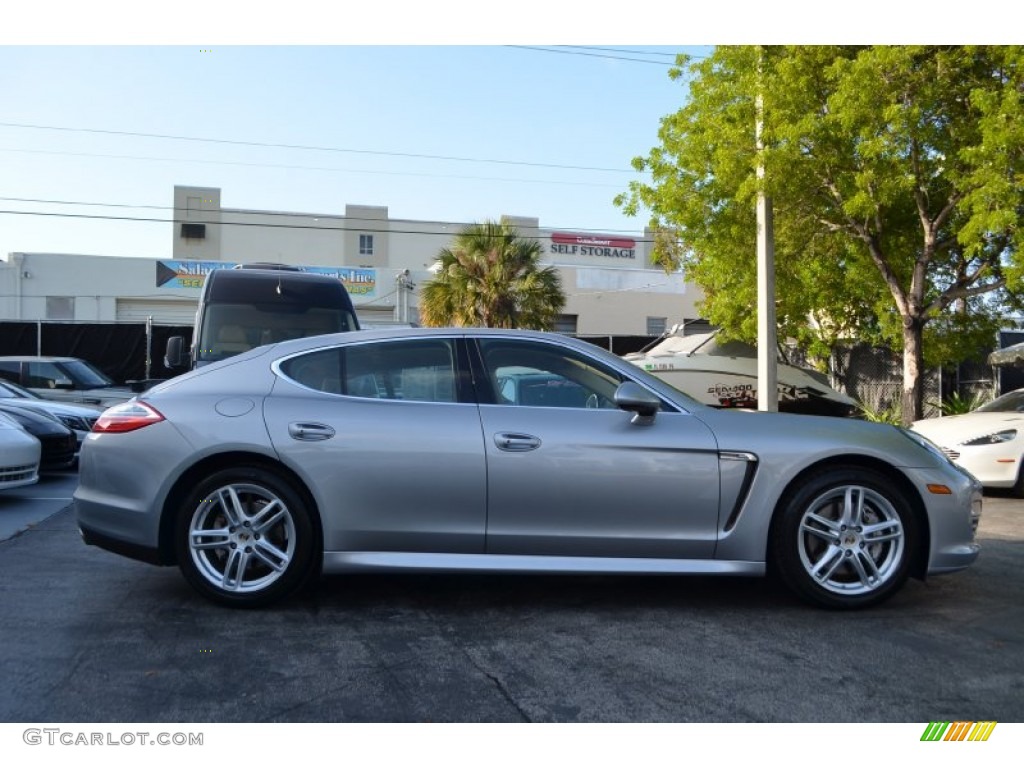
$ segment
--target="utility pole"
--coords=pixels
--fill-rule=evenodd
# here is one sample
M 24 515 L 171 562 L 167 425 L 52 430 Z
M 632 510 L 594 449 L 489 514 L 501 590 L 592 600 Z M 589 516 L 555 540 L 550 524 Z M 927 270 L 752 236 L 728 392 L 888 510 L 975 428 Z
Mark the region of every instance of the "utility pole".
M 756 106 L 755 138 L 758 161 L 756 174 L 758 183 L 756 206 L 757 230 L 757 248 L 758 376 L 758 410 L 776 412 L 778 408 L 777 345 L 777 322 L 775 298 L 774 242 L 771 199 L 767 196 L 764 187 L 765 175 L 763 129 L 763 88 L 759 61 L 759 78 Z
M 409 269 L 405 269 L 397 274 L 395 279 L 396 285 L 396 300 L 394 318 L 397 323 L 404 324 L 409 322 L 410 306 L 409 295 L 415 288 L 415 283 L 411 282 Z

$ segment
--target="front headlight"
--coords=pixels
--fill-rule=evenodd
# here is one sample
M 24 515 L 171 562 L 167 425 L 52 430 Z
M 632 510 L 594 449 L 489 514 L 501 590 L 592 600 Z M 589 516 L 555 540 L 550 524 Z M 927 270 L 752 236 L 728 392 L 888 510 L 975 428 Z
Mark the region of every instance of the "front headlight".
M 982 436 L 960 443 L 965 446 L 972 446 L 993 445 L 1013 440 L 1017 435 L 1017 429 L 1010 429 Z

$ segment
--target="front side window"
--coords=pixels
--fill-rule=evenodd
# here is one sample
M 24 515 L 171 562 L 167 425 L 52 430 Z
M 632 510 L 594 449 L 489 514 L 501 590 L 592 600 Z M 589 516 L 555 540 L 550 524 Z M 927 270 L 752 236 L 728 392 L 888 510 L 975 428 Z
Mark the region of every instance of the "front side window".
M 614 393 L 624 378 L 613 370 L 605 368 L 571 350 L 545 344 L 504 340 L 482 339 L 480 345 L 485 372 L 492 384 L 498 404 L 540 407 L 573 408 L 596 408 L 615 409 Z
M 457 401 L 454 348 L 451 340 L 429 339 L 425 340 L 371 343 L 315 351 L 285 361 L 281 366 L 282 373 L 299 384 L 323 392 L 362 398 L 449 403 Z
M 69 377 L 61 371 L 53 363 L 33 362 L 28 363 L 28 386 L 39 388 L 52 388 L 56 387 L 58 383 L 70 383 Z

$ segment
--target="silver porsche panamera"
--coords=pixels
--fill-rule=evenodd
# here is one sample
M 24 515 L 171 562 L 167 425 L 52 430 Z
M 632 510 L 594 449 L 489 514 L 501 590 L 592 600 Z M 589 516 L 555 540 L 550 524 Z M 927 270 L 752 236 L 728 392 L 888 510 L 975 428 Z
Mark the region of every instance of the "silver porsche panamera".
M 156 564 L 175 565 L 200 593 L 222 604 L 258 607 L 289 596 L 319 574 L 374 570 L 763 575 L 772 570 L 801 598 L 825 607 L 850 608 L 873 605 L 893 595 L 910 575 L 919 578 L 966 568 L 979 554 L 974 535 L 981 512 L 981 486 L 925 440 L 899 428 L 847 419 L 718 410 L 703 406 L 635 366 L 584 342 L 555 334 L 481 329 L 391 329 L 322 336 L 265 346 L 178 377 L 104 413 L 84 443 L 74 505 L 85 542 Z

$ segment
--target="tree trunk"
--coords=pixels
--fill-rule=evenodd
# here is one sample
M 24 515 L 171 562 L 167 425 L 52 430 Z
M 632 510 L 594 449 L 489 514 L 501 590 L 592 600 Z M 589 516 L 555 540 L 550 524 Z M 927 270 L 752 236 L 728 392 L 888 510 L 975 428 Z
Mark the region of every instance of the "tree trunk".
M 923 363 L 923 330 L 924 324 L 921 319 L 905 317 L 903 329 L 903 367 L 902 422 L 905 426 L 923 417 L 923 396 L 922 385 Z

